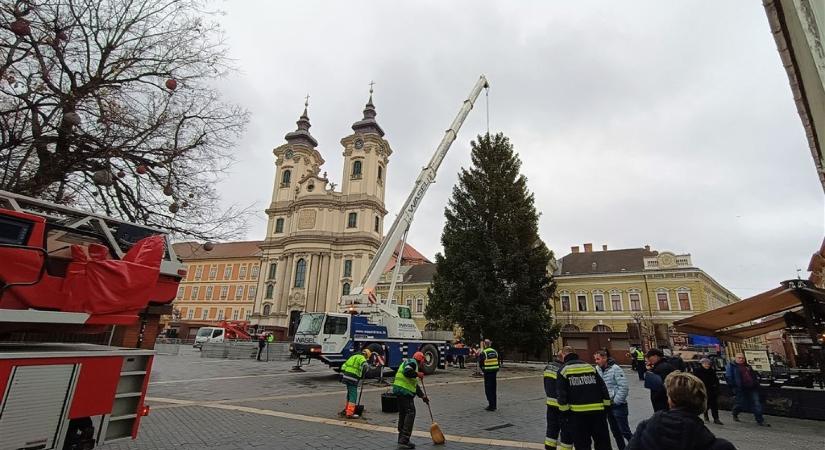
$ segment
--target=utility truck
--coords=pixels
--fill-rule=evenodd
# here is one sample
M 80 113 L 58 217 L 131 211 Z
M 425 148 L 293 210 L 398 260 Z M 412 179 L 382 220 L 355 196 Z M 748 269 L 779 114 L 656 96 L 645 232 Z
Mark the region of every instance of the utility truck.
M 141 418 L 149 413 L 149 406 L 144 403 L 155 351 L 76 342 L 96 337 L 112 338 L 114 326 L 145 332 L 140 317 L 154 305 L 165 305 L 173 300 L 185 271 L 167 241 L 164 231 L 6 192 L 0 190 L 0 449 L 91 449 L 98 445 L 136 437 Z
M 384 239 L 359 285 L 353 288 L 350 294 L 342 296 L 336 313 L 307 312 L 302 314 L 291 347 L 292 355 L 298 359 L 298 364 L 317 358 L 337 370 L 349 356 L 366 348 L 382 358 L 384 366 L 395 370 L 404 358 L 410 357 L 417 351 L 424 353 L 426 359 L 422 369 L 428 375 L 445 366 L 445 360 L 451 349 L 451 339 L 422 339 L 422 334 L 413 320 L 409 307 L 388 303 L 392 298 L 400 262 L 395 266 L 387 301 L 378 301 L 375 292 L 375 286 L 396 248 L 401 252 L 416 211 L 428 189 L 435 181 L 437 171 L 463 123 L 483 89 L 490 88 L 487 79 L 482 75 L 476 83 L 428 163 L 422 170 L 401 210 Z

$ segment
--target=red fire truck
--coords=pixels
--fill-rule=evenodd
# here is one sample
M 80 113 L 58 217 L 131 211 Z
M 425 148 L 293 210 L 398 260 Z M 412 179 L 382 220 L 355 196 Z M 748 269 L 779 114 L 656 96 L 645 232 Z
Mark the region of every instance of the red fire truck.
M 169 304 L 174 298 L 185 271 L 168 242 L 164 231 L 5 192 L 0 190 L 0 449 L 87 449 L 122 439 L 135 439 L 142 418 L 150 409 L 144 402 L 154 355 L 152 350 L 111 346 L 114 327 L 140 327 L 139 316 L 153 306 Z M 110 345 L 83 343 L 98 340 L 108 337 Z

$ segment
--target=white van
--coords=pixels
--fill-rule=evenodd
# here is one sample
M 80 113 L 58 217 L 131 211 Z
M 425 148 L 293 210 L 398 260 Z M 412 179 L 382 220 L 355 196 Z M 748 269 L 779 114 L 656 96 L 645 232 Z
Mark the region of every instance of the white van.
M 197 348 L 201 348 L 203 344 L 208 342 L 213 343 L 211 342 L 217 343 L 224 342 L 225 334 L 225 329 L 218 327 L 203 327 L 198 330 L 196 335 L 193 347 Z

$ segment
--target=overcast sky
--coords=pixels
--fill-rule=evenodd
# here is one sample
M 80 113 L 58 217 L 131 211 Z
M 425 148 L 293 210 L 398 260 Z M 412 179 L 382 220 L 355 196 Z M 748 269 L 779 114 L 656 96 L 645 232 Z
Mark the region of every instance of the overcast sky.
M 227 41 L 241 72 L 220 84 L 227 98 L 248 108 L 252 116 L 247 132 L 236 148 L 237 162 L 221 186 L 225 203 L 254 204 L 259 211 L 251 223 L 248 239 L 263 239 L 274 176 L 273 150 L 292 129 L 309 92 L 312 129 L 332 180 L 340 185 L 343 158 L 339 139 L 351 133 L 350 125 L 360 118 L 371 80 L 375 81 L 375 103 L 379 120 L 394 151 L 387 172 L 387 228 L 480 73 L 490 78 L 490 128 L 509 137 L 519 155 L 540 214 L 540 235 L 559 258 L 569 253 L 571 246 L 588 242 L 613 249 L 650 245 L 657 250 L 692 254 L 693 262 L 740 297 L 752 296 L 802 272 L 825 235 L 825 203 L 804 134 L 761 2 L 536 2 L 428 1 L 401 2 L 229 0 L 222 4 Z M 484 98 L 469 116 L 417 214 L 408 242 L 430 258 L 439 251 L 443 212 L 460 168 L 469 164 L 469 142 L 487 129 Z

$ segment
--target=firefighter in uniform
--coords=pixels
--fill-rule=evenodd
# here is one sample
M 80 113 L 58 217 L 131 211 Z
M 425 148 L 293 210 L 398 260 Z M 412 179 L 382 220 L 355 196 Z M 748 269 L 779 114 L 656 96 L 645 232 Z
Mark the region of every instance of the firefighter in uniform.
M 416 396 L 422 398 L 425 403 L 429 403 L 429 398 L 423 394 L 423 392 L 419 385 L 418 380 L 423 379 L 424 374 L 418 370 L 420 366 L 426 358 L 422 352 L 415 352 L 412 358 L 404 359 L 396 372 L 393 384 L 393 393 L 397 396 L 399 409 L 398 430 L 398 448 L 409 449 L 415 448 L 415 444 L 410 441 L 416 414 L 414 402 Z
M 498 353 L 491 347 L 491 341 L 488 339 L 484 339 L 484 348 L 480 351 L 478 364 L 483 373 L 485 393 L 488 405 L 485 409 L 488 411 L 494 411 L 497 409 L 496 388 L 496 376 L 500 366 Z
M 611 446 L 606 413 L 606 409 L 610 407 L 610 397 L 604 381 L 598 374 L 593 366 L 581 360 L 571 347 L 565 346 L 562 351 L 563 365 L 559 371 L 556 379 L 557 399 L 562 417 L 562 434 L 559 448 L 564 449 L 591 450 L 591 439 L 595 450 L 611 450 Z
M 347 389 L 346 403 L 345 410 L 338 415 L 351 419 L 360 417 L 355 413 L 356 405 L 358 398 L 358 386 L 366 371 L 369 367 L 368 359 L 371 357 L 372 351 L 365 349 L 360 353 L 356 353 L 349 357 L 341 367 L 341 382 L 345 384 Z
M 546 432 L 544 444 L 545 450 L 554 450 L 557 448 L 560 429 L 560 413 L 558 407 L 556 384 L 557 375 L 563 364 L 558 360 L 553 360 L 544 368 L 544 387 L 546 395 Z

